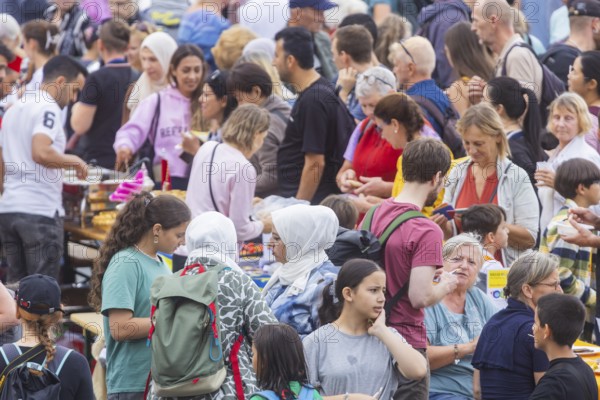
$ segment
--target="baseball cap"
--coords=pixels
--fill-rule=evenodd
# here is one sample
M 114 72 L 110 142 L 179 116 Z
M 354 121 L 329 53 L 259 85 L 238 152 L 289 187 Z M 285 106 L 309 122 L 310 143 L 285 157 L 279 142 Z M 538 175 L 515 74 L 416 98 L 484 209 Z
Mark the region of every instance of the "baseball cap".
M 331 1 L 325 0 L 290 0 L 289 4 L 290 8 L 311 8 L 322 11 L 328 10 L 338 6 L 337 3 Z
M 570 0 L 568 9 L 569 13 L 569 16 L 581 16 L 600 17 L 600 0 Z
M 15 294 L 15 298 L 19 307 L 24 310 L 30 313 L 40 315 L 50 314 L 59 311 L 64 312 L 61 308 L 61 291 L 57 282 L 54 278 L 40 274 L 33 274 L 22 279 L 19 283 L 19 287 Z

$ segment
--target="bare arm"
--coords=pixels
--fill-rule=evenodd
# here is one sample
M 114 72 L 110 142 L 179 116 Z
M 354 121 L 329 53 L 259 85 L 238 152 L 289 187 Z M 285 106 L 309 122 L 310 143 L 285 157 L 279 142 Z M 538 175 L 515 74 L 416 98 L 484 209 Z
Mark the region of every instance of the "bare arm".
M 109 318 L 110 334 L 117 342 L 147 338 L 151 327 L 151 321 L 149 317 L 145 318 L 133 318 L 133 313 L 131 310 L 121 309 L 111 309 L 109 312 Z
M 429 359 L 431 371 L 453 364 L 456 356 L 459 359 L 474 353 L 478 338 L 468 343 L 460 344 L 457 345 L 458 351 L 458 355 L 455 354 L 454 347 L 453 345 L 443 346 L 435 346 L 427 345 L 427 355 Z
M 306 153 L 304 166 L 302 172 L 300 183 L 296 197 L 298 199 L 311 201 L 315 194 L 320 183 L 325 167 L 325 158 L 323 154 L 310 153 Z
M 440 281 L 437 285 L 433 286 L 433 280 L 436 268 L 432 266 L 421 266 L 423 267 L 412 268 L 410 276 L 410 282 L 408 294 L 411 304 L 416 309 L 424 308 L 438 303 L 442 298 L 455 289 L 456 285 L 456 277 L 446 272 L 442 272 L 440 276 Z
M 73 105 L 71 118 L 70 120 L 72 128 L 77 135 L 82 135 L 88 132 L 92 125 L 93 121 L 96 111 L 97 107 L 79 102 L 78 102 Z
M 16 326 L 20 323 L 16 316 L 16 303 L 11 294 L 0 281 L 0 332 L 4 332 L 9 329 Z
M 474 368 L 473 377 L 473 391 L 474 399 L 477 400 L 481 400 L 482 398 L 481 391 L 480 378 L 480 374 L 478 369 Z
M 527 229 L 518 225 L 510 224 L 506 224 L 509 230 L 508 241 L 509 246 L 523 250 L 531 248 L 535 245 L 535 240 Z
M 64 169 L 75 168 L 80 179 L 84 179 L 87 175 L 87 164 L 80 158 L 74 155 L 62 154 L 55 150 L 52 146 L 52 139 L 48 136 L 44 134 L 34 134 L 32 141 L 32 157 L 35 162 L 47 168 L 66 168 Z

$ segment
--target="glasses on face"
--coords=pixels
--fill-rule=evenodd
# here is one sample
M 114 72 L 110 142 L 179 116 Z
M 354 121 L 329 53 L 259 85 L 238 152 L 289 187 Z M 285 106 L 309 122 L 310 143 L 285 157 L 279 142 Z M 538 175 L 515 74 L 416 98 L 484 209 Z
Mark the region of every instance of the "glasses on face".
M 556 291 L 560 286 L 560 281 L 558 280 L 552 283 L 545 283 L 543 282 L 537 283 L 531 286 L 536 286 L 541 285 L 554 288 Z
M 376 81 L 377 81 L 389 87 L 393 90 L 397 89 L 390 83 L 378 77 L 371 75 L 365 75 L 361 74 L 358 78 L 360 81 L 360 79 L 364 80 L 370 85 L 371 85 Z
M 413 64 L 417 65 L 417 64 L 414 58 L 407 48 L 406 47 L 402 42 L 399 42 L 400 45 L 405 52 L 409 57 L 411 60 Z

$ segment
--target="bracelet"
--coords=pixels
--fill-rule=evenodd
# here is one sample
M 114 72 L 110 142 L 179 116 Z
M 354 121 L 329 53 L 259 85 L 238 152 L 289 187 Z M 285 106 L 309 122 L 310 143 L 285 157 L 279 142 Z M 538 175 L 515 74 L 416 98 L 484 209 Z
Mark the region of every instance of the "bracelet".
M 460 362 L 459 353 L 458 344 L 454 344 L 454 364 L 456 365 Z

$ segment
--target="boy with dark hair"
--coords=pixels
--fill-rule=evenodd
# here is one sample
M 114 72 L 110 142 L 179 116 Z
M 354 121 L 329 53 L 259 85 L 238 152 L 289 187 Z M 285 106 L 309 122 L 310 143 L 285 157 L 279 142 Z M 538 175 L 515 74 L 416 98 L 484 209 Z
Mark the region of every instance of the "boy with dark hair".
M 504 268 L 501 262 L 497 261 L 496 255 L 503 249 L 508 247 L 508 229 L 506 225 L 506 212 L 502 208 L 495 204 L 484 204 L 480 205 L 474 205 L 468 208 L 461 217 L 461 227 L 464 232 L 470 232 L 478 235 L 484 250 L 483 258 L 484 262 L 479 272 L 477 287 L 487 292 L 487 279 L 488 271 L 494 269 L 500 269 Z
M 592 369 L 579 357 L 572 351 L 572 346 L 582 332 L 586 315 L 586 310 L 575 296 L 553 293 L 541 297 L 538 301 L 532 329 L 535 347 L 545 352 L 550 362 L 549 368 L 540 380 L 529 400 L 565 400 L 569 399 L 586 400 L 598 400 L 598 386 Z
M 61 169 L 74 169 L 80 179 L 86 179 L 87 165 L 79 157 L 64 154 L 66 139 L 61 120 L 62 109 L 75 99 L 84 82 L 84 69 L 79 63 L 67 56 L 57 56 L 50 59 L 43 67 L 43 81 L 39 90 L 25 93 L 22 99 L 10 107 L 5 115 L 0 133 L 0 226 L 0 241 L 9 265 L 7 281 L 13 283 L 28 275 L 39 273 L 58 278 L 60 262 L 63 255 L 64 243 Z
M 556 192 L 566 199 L 564 205 L 552 219 L 543 234 L 540 245 L 540 251 L 554 254 L 559 257 L 560 266 L 559 273 L 562 288 L 565 293 L 574 295 L 580 298 L 588 312 L 588 323 L 586 327 L 586 338 L 590 339 L 591 331 L 595 321 L 596 291 L 590 287 L 591 279 L 591 273 L 594 263 L 595 248 L 589 247 L 584 247 L 566 242 L 561 237 L 559 231 L 563 226 L 570 227 L 568 220 L 569 214 L 569 209 L 580 207 L 587 208 L 600 202 L 600 170 L 593 162 L 579 158 L 575 158 L 564 162 L 556 170 L 554 185 Z
M 95 160 L 97 165 L 110 169 L 114 169 L 116 156 L 113 146 L 116 134 L 121 125 L 122 107 L 126 91 L 131 83 L 136 79 L 136 75 L 131 68 L 125 57 L 129 41 L 129 28 L 125 23 L 113 20 L 109 20 L 100 26 L 98 47 L 105 66 L 88 76 L 79 100 L 73 107 L 70 122 L 75 135 L 70 139 L 69 148 L 73 148 L 77 142 L 77 152 L 82 154 L 82 158 L 87 161 Z
M 343 157 L 350 135 L 354 130 L 355 124 L 345 105 L 335 93 L 333 85 L 314 69 L 314 48 L 311 34 L 306 29 L 298 27 L 289 27 L 277 33 L 275 55 L 273 63 L 280 75 L 281 79 L 295 87 L 298 97 L 292 109 L 283 140 L 279 148 L 277 157 L 278 173 L 278 183 L 281 195 L 310 201 L 316 205 L 328 195 L 341 193 L 335 181 L 337 173 L 344 161 Z
M 416 349 L 425 354 L 426 344 L 426 330 L 424 324 L 424 308 L 436 304 L 445 296 L 456 288 L 457 278 L 453 275 L 446 272 L 439 274 L 439 283 L 434 286 L 433 281 L 436 270 L 443 266 L 442 251 L 443 234 L 440 227 L 428 218 L 415 217 L 405 221 L 391 234 L 383 251 L 383 263 L 387 276 L 387 285 L 386 300 L 391 306 L 389 316 L 389 326 L 393 327 Z M 386 200 L 374 210 L 370 230 L 379 238 L 397 217 L 408 212 L 418 212 L 425 206 L 433 205 L 443 184 L 445 176 L 450 167 L 451 161 L 450 153 L 445 145 L 440 141 L 432 139 L 417 139 L 407 144 L 403 151 L 402 168 L 404 186 L 396 198 Z M 395 397 L 405 399 L 428 399 L 429 375 L 420 381 L 402 381 Z

